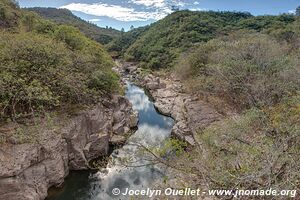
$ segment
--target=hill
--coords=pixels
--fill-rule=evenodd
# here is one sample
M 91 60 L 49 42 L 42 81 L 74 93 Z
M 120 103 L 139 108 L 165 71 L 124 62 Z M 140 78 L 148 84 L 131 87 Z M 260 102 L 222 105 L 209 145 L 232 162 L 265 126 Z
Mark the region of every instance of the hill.
M 108 51 L 111 52 L 112 55 L 118 57 L 124 54 L 129 47 L 141 36 L 146 32 L 147 32 L 150 26 L 144 26 L 146 27 L 142 27 L 136 28 L 127 32 L 123 32 L 119 37 L 115 39 L 106 46 Z
M 272 16 L 265 16 L 253 17 L 250 13 L 238 12 L 224 12 L 202 11 L 179 11 L 169 15 L 163 19 L 149 26 L 145 31 L 141 31 L 135 39 L 131 41 L 130 45 L 126 44 L 125 47 L 127 47 L 124 55 L 127 60 L 138 61 L 145 67 L 154 68 L 163 68 L 171 66 L 175 63 L 180 54 L 194 45 L 199 43 L 208 41 L 219 36 L 226 35 L 237 30 L 244 29 L 254 31 L 270 31 L 281 28 L 294 21 L 294 16 L 290 15 Z M 133 31 L 124 34 L 128 37 L 134 33 Z
M 76 104 L 77 106 L 94 104 L 102 98 L 107 97 L 112 93 L 118 92 L 118 77 L 113 73 L 111 69 L 113 65 L 112 59 L 104 49 L 102 45 L 88 38 L 77 29 L 71 26 L 63 25 L 59 25 L 43 19 L 35 13 L 25 10 L 21 10 L 15 2 L 7 0 L 1 0 L 0 5 L 0 72 L 0 121 L 5 120 L 16 120 L 25 117 L 32 117 L 46 112 L 68 107 Z
M 35 7 L 33 8 L 27 8 L 27 10 L 32 11 L 37 13 L 45 19 L 53 21 L 59 24 L 64 24 L 76 27 L 88 37 L 95 40 L 100 43 L 104 45 L 107 44 L 114 39 L 119 37 L 121 34 L 121 32 L 117 30 L 110 28 L 103 28 L 99 27 L 96 25 L 88 22 L 76 16 L 70 11 L 66 9 L 47 8 Z

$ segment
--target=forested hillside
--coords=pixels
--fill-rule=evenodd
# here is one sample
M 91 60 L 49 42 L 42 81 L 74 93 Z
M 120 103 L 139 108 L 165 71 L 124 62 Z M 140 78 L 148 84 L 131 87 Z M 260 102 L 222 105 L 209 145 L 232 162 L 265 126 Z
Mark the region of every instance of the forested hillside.
M 291 15 L 269 16 L 263 16 L 253 17 L 250 13 L 232 12 L 194 11 L 178 11 L 155 23 L 144 29 L 137 29 L 124 34 L 123 38 L 130 42 L 128 43 L 124 42 L 120 44 L 120 40 L 115 40 L 116 46 L 122 46 L 123 43 L 123 48 L 117 48 L 125 52 L 124 56 L 127 60 L 138 61 L 145 67 L 156 68 L 156 69 L 169 67 L 175 64 L 180 54 L 194 45 L 199 43 L 208 41 L 219 36 L 227 35 L 236 30 L 244 29 L 245 30 L 263 32 L 275 34 L 279 37 L 288 37 L 288 32 L 280 32 L 286 26 L 294 21 L 295 17 Z
M 118 37 L 112 41 L 106 46 L 109 52 L 113 55 L 118 57 L 124 55 L 127 49 L 142 35 L 147 32 L 150 26 L 144 26 L 146 27 L 141 27 L 133 29 L 128 32 L 124 32 Z
M 41 18 L 36 14 L 28 11 L 20 10 L 16 3 L 8 0 L 1 0 L 0 5 L 0 71 L 0 116 L 1 120 L 9 119 L 16 120 L 23 117 L 32 117 L 44 112 L 74 104 L 89 104 L 97 102 L 101 98 L 118 90 L 118 77 L 110 70 L 113 65 L 112 60 L 100 44 L 86 37 L 76 28 L 64 25 L 59 25 Z
M 88 37 L 95 40 L 100 43 L 104 45 L 107 44 L 114 39 L 119 37 L 121 34 L 121 32 L 110 27 L 111 28 L 102 28 L 94 24 L 88 22 L 76 16 L 70 11 L 66 9 L 46 8 L 36 7 L 34 8 L 29 8 L 26 10 L 32 11 L 37 13 L 45 19 L 53 21 L 59 24 L 63 24 L 72 26 L 76 27 Z

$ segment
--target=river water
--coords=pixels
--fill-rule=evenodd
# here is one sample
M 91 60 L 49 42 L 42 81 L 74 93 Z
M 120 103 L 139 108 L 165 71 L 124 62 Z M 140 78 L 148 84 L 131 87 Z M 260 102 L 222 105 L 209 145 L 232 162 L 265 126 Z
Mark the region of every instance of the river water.
M 133 105 L 133 109 L 139 112 L 139 120 L 138 129 L 128 140 L 127 144 L 120 149 L 114 151 L 111 157 L 112 158 L 105 172 L 97 172 L 85 171 L 71 172 L 69 176 L 66 179 L 63 187 L 57 191 L 49 194 L 48 200 L 90 200 L 131 199 L 127 196 L 115 195 L 111 192 L 114 188 L 118 188 L 122 192 L 127 189 L 144 189 L 158 181 L 162 180 L 164 173 L 164 168 L 153 165 L 150 165 L 149 157 L 139 148 L 136 146 L 140 145 L 152 148 L 158 148 L 170 135 L 174 122 L 172 118 L 164 116 L 158 113 L 149 97 L 142 88 L 136 86 L 130 83 L 127 83 L 126 96 Z

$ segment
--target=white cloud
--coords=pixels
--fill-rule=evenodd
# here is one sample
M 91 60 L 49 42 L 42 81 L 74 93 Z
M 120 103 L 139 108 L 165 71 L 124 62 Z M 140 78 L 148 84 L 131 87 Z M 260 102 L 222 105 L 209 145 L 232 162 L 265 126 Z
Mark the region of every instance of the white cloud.
M 91 19 L 87 21 L 91 22 L 99 22 L 103 20 L 100 19 Z
M 165 0 L 131 0 L 132 3 L 139 5 L 143 5 L 149 7 L 163 8 L 167 6 Z
M 200 8 L 191 8 L 188 10 L 193 11 L 206 11 L 208 9 Z
M 289 10 L 288 13 L 293 14 L 297 13 L 296 12 L 296 10 Z
M 142 5 L 151 8 L 155 8 L 165 10 L 169 10 L 171 6 L 178 6 L 182 7 L 186 5 L 187 4 L 182 1 L 178 0 L 130 0 L 130 2 L 135 4 L 138 5 Z
M 156 20 L 158 20 L 164 17 L 169 13 L 170 13 L 170 10 L 165 8 L 163 9 L 151 12 L 137 11 L 135 9 L 131 8 L 122 7 L 118 5 L 110 5 L 102 3 L 87 4 L 81 3 L 73 3 L 60 7 L 74 11 L 83 12 L 83 13 L 96 16 L 102 16 L 110 17 L 116 19 L 120 21 L 146 21 L 151 19 Z
M 199 5 L 201 3 L 197 1 L 196 2 L 195 0 L 194 5 Z

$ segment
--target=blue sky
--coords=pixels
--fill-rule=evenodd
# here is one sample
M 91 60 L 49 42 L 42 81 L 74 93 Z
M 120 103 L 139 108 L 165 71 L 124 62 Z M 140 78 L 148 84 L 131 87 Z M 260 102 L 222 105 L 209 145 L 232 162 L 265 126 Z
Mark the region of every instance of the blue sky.
M 231 11 L 246 11 L 250 12 L 254 15 L 275 15 L 283 13 L 293 12 L 297 6 L 300 6 L 300 0 L 50 0 L 19 0 L 20 6 L 23 7 L 33 7 L 37 6 L 42 7 L 47 7 L 66 8 L 72 11 L 76 15 L 84 19 L 92 22 L 102 27 L 109 26 L 120 30 L 123 26 L 127 31 L 131 25 L 137 27 L 147 25 L 160 19 L 172 12 L 171 8 L 173 4 L 181 9 L 200 10 Z

